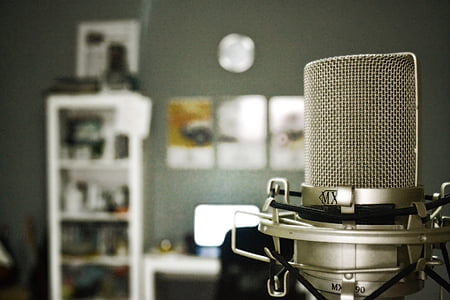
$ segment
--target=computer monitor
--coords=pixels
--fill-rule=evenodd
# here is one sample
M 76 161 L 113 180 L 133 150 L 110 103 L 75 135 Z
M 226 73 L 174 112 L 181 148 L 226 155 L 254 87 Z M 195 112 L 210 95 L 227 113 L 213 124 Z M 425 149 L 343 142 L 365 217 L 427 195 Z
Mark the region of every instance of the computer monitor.
M 253 213 L 259 213 L 259 208 L 254 205 L 238 205 L 216 204 L 202 204 L 195 207 L 194 220 L 194 238 L 197 249 L 197 254 L 201 256 L 217 256 L 220 254 L 218 250 L 224 240 L 226 233 L 233 227 L 233 223 L 235 223 L 237 227 L 249 227 L 259 225 L 259 218 L 256 216 L 248 214 L 237 214 L 235 218 L 236 211 L 241 211 Z

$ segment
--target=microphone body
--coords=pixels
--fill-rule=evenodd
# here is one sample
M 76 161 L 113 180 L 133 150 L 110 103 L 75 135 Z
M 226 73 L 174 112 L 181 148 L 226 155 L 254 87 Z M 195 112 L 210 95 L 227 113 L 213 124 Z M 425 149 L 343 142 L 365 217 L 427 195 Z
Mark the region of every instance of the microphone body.
M 428 215 L 423 189 L 418 183 L 419 173 L 419 108 L 416 57 L 411 53 L 388 54 L 348 55 L 317 60 L 306 65 L 304 72 L 305 110 L 305 181 L 302 187 L 302 202 L 296 206 L 289 204 L 289 182 L 282 178 L 271 179 L 267 188 L 268 198 L 262 210 L 272 212 L 260 216 L 259 231 L 273 237 L 275 252 L 280 253 L 280 239 L 291 239 L 294 244 L 294 253 L 286 268 L 298 270 L 296 274 L 299 281 L 319 299 L 345 300 L 374 299 L 398 300 L 423 288 L 429 269 L 438 264 L 444 264 L 431 256 L 435 244 L 444 245 L 450 238 L 449 221 L 440 215 L 440 208 Z M 277 255 L 267 249 L 267 257 L 252 254 L 238 249 L 234 242 L 233 249 L 236 253 L 266 262 L 273 262 Z M 275 277 L 268 281 L 268 293 L 276 297 L 284 296 L 285 292 Z M 450 185 L 444 184 L 434 200 L 445 197 L 445 187 Z M 284 203 L 278 203 L 275 198 L 284 192 Z
M 305 146 L 306 150 L 305 183 L 314 186 L 350 186 L 367 189 L 411 188 L 417 186 L 418 123 L 417 63 L 414 55 L 409 53 L 375 55 L 352 55 L 319 60 L 307 64 L 304 71 L 305 111 Z
M 417 186 L 418 174 L 418 114 L 417 65 L 415 56 L 409 53 L 375 55 L 351 55 L 319 60 L 307 64 L 304 71 L 305 105 L 305 182 L 303 186 L 303 205 L 342 214 L 352 214 L 359 210 L 381 209 L 385 207 L 403 208 L 411 206 L 413 202 L 423 201 L 423 189 Z M 303 274 L 318 289 L 330 299 L 339 299 L 342 294 L 349 294 L 361 297 L 368 295 L 397 273 L 399 267 L 408 265 L 420 258 L 422 245 L 382 244 L 382 231 L 408 227 L 408 219 L 387 217 L 371 221 L 348 221 L 341 224 L 320 222 L 317 226 L 342 230 L 341 237 L 347 235 L 346 231 L 360 229 L 378 232 L 381 242 L 367 243 L 360 238 L 348 235 L 348 242 L 318 242 L 306 240 L 295 240 L 296 253 L 293 260 L 297 263 L 323 269 L 324 271 L 304 270 Z M 423 280 L 414 273 L 382 295 L 386 299 L 395 299 L 420 290 L 423 286 Z

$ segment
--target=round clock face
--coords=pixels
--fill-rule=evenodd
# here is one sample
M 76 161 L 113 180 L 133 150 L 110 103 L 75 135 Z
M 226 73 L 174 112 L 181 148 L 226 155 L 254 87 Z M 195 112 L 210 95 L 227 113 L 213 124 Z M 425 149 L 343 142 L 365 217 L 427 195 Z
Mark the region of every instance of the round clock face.
M 232 33 L 224 37 L 219 44 L 218 49 L 218 60 L 220 65 L 226 70 L 231 72 L 240 73 L 246 71 L 253 65 L 254 59 L 254 55 L 255 45 L 253 41 L 250 37 L 234 33 Z

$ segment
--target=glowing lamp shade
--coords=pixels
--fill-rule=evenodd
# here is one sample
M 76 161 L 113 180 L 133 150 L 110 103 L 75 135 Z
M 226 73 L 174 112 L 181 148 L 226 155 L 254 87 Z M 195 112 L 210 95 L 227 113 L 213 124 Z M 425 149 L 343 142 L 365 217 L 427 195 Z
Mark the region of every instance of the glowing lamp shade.
M 211 247 L 217 247 L 223 244 L 226 233 L 232 228 L 234 220 L 236 223 L 236 227 L 249 227 L 259 225 L 259 218 L 255 216 L 247 214 L 237 214 L 235 219 L 235 213 L 237 211 L 243 211 L 253 213 L 259 213 L 258 207 L 253 205 L 217 205 L 203 204 L 197 206 L 195 209 L 194 222 L 194 238 L 195 242 L 198 246 Z
M 255 45 L 253 41 L 250 37 L 236 33 L 232 33 L 224 37 L 220 42 L 218 48 L 218 59 L 219 63 L 225 70 L 236 73 L 240 73 L 248 70 L 252 66 L 254 61 Z

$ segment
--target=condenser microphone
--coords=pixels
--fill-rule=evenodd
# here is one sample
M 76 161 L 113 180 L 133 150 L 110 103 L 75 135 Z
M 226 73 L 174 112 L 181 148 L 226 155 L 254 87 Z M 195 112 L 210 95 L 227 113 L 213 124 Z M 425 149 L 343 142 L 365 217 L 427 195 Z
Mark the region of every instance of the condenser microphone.
M 302 186 L 301 201 L 292 205 L 288 197 L 300 195 L 289 191 L 288 181 L 281 178 L 270 179 L 267 189 L 269 195 L 263 208 L 272 212 L 260 216 L 259 231 L 274 237 L 274 249 L 266 249 L 267 257 L 256 256 L 234 247 L 236 253 L 268 262 L 275 262 L 284 266 L 286 272 L 283 276 L 295 276 L 317 299 L 401 299 L 422 289 L 427 276 L 433 277 L 444 289 L 449 289 L 449 283 L 432 270 L 435 265 L 445 264 L 450 269 L 445 244 L 450 238 L 450 228 L 446 218 L 441 216 L 440 207 L 450 201 L 445 196 L 445 183 L 440 192 L 426 202 L 423 189 L 419 184 L 419 112 L 417 59 L 412 53 L 394 53 L 389 54 L 349 55 L 318 60 L 307 64 L 304 71 L 305 115 L 305 181 Z M 268 280 L 268 292 L 275 297 L 284 296 L 287 288 L 277 276 Z M 294 240 L 294 254 L 291 259 L 280 256 L 280 238 Z M 443 261 L 433 256 L 432 251 L 437 244 L 443 251 Z

